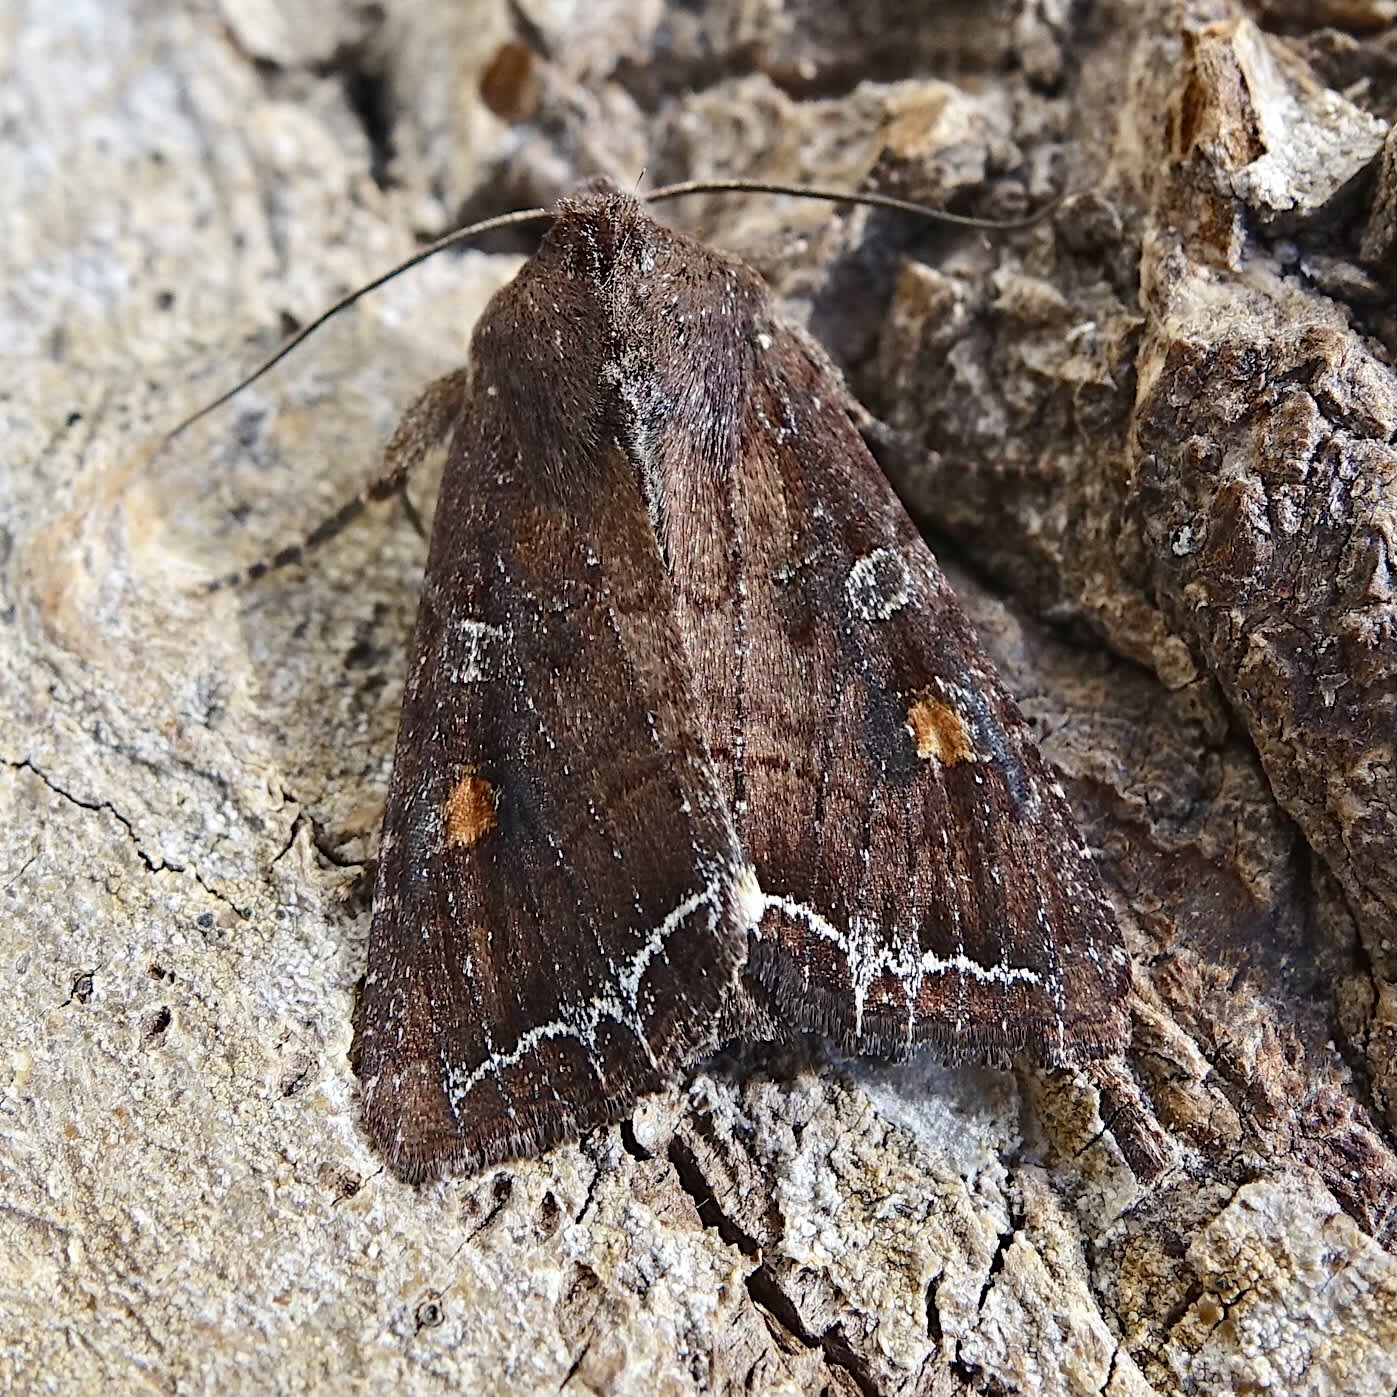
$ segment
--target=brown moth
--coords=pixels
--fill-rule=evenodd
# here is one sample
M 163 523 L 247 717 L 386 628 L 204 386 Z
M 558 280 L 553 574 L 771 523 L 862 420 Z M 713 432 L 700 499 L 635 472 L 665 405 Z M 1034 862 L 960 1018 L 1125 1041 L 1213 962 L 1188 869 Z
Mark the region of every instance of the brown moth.
M 606 185 L 560 203 L 540 249 L 491 303 L 475 330 L 470 365 L 429 390 L 390 446 L 390 484 L 435 440 L 452 433 L 413 644 L 382 839 L 357 1061 L 369 1131 L 397 1174 L 414 1181 L 531 1154 L 621 1116 L 726 1036 L 818 1030 L 852 1051 L 898 1056 L 927 1043 L 952 1056 L 1027 1053 L 1046 1065 L 1079 1063 L 1125 1046 L 1128 963 L 1113 914 L 1063 796 L 937 565 L 858 433 L 859 411 L 824 353 L 774 312 L 762 282 L 745 264 L 656 223 L 634 199 Z

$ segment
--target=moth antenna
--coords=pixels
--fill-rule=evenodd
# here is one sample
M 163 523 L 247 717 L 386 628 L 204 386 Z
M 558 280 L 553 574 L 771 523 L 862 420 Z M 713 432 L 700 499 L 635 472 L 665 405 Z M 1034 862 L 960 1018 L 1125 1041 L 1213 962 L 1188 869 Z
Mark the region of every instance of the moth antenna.
M 407 411 L 385 450 L 384 467 L 378 478 L 298 540 L 266 558 L 207 583 L 204 590 L 211 592 L 248 582 L 301 560 L 307 553 L 340 533 L 371 504 L 403 492 L 410 471 L 452 430 L 468 391 L 468 369 L 461 369 L 434 382 Z M 553 209 L 535 208 L 493 216 L 442 236 L 331 304 L 282 343 L 272 354 L 230 388 L 181 420 L 162 440 L 159 450 L 263 376 L 332 318 L 397 276 L 444 250 L 496 229 L 554 217 Z M 691 194 L 732 192 L 772 194 L 891 209 L 958 226 L 1007 231 L 1032 227 L 1061 205 L 1063 195 L 1021 220 L 992 220 L 957 214 L 893 196 L 753 180 L 685 180 L 637 196 L 650 204 Z M 405 493 L 403 497 L 415 528 L 422 533 L 422 525 Z
M 850 203 L 897 210 L 953 225 L 1000 231 L 1011 231 L 1032 227 L 1053 213 L 1067 196 L 1059 196 L 1032 214 L 1019 219 L 993 220 L 958 214 L 894 196 L 868 192 L 851 192 L 812 186 L 791 185 L 752 180 L 732 179 L 728 180 L 692 180 L 661 187 L 641 196 L 645 202 L 657 202 L 696 193 L 744 192 L 783 195 L 840 203 Z
M 226 403 L 237 394 L 263 376 L 329 320 L 393 278 L 447 248 L 492 230 L 555 216 L 552 210 L 536 208 L 491 217 L 450 233 L 426 245 L 414 254 L 338 300 L 287 339 L 279 348 L 252 371 L 226 391 L 181 420 L 162 440 L 161 449 L 196 422 Z
M 329 320 L 393 278 L 447 248 L 496 229 L 552 217 L 553 210 L 537 208 L 496 215 L 439 238 L 335 302 L 284 341 L 280 347 L 234 385 L 181 420 L 162 438 L 162 448 L 190 427 L 258 380 Z M 1020 220 L 992 220 L 957 214 L 893 196 L 751 180 L 690 180 L 662 187 L 640 196 L 645 202 L 654 203 L 690 194 L 732 192 L 765 193 L 893 209 L 949 224 L 990 230 L 1009 231 L 1032 227 L 1053 212 L 1066 196 L 1062 196 Z
M 385 448 L 380 476 L 294 543 L 264 559 L 205 584 L 204 592 L 213 592 L 259 579 L 268 573 L 301 560 L 306 553 L 338 535 L 373 502 L 382 501 L 404 491 L 410 473 L 451 433 L 463 410 L 469 389 L 470 369 L 467 365 L 433 381 L 406 411 Z M 401 494 L 415 528 L 422 534 L 421 522 L 405 493 Z

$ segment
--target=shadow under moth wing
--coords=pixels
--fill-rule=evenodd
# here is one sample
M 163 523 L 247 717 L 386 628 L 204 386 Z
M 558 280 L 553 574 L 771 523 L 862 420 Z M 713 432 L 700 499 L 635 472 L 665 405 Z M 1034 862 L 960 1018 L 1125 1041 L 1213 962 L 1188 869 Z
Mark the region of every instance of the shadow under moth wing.
M 365 988 L 360 1068 L 370 1129 L 397 1172 L 414 1179 L 534 1152 L 618 1116 L 727 1032 L 826 1031 L 851 1049 L 897 1054 L 928 1040 L 953 1053 L 1028 1050 L 1045 1063 L 1077 1062 L 1124 1046 L 1126 962 L 1113 916 L 1063 798 L 940 571 L 855 430 L 843 382 L 818 350 L 772 316 L 764 287 L 750 269 L 652 221 L 632 198 L 609 189 L 565 201 L 539 252 L 492 302 L 473 337 L 473 384 L 443 479 L 387 809 Z

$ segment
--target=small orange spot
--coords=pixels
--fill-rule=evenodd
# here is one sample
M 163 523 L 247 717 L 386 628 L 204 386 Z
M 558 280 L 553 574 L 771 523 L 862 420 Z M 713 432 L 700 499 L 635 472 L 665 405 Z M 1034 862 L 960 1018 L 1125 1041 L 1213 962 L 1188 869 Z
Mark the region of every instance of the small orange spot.
M 955 710 L 935 697 L 923 695 L 908 709 L 907 724 L 913 736 L 918 756 L 924 759 L 933 758 L 944 765 L 953 765 L 973 759 L 974 754 L 969 732 L 964 721 Z
M 496 791 L 490 782 L 479 776 L 471 769 L 467 769 L 447 797 L 444 807 L 445 838 L 448 845 L 471 848 L 496 826 Z

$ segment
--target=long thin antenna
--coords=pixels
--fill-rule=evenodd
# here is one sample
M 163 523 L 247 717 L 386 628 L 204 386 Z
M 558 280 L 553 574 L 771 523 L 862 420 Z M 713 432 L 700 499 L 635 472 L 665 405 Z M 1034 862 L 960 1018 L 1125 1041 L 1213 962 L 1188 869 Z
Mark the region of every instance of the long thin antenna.
M 1063 202 L 1059 197 L 1031 215 L 1016 220 L 989 220 L 949 212 L 893 196 L 751 180 L 689 180 L 659 188 L 640 196 L 643 202 L 655 203 L 691 194 L 732 192 L 773 194 L 891 209 L 957 226 L 1012 232 L 1031 227 L 1050 215 Z M 454 231 L 422 247 L 416 253 L 338 300 L 293 334 L 279 348 L 233 386 L 180 421 L 164 438 L 165 445 L 264 375 L 329 320 L 393 278 L 447 248 L 492 230 L 553 217 L 551 209 L 536 208 L 495 216 Z
M 678 183 L 662 187 L 640 197 L 646 202 L 657 202 L 696 193 L 744 192 L 783 195 L 840 203 L 859 204 L 902 211 L 951 225 L 1002 231 L 1013 231 L 1032 227 L 1051 214 L 1062 202 L 1062 196 L 1021 219 L 993 220 L 954 213 L 896 197 L 872 192 L 851 192 L 811 186 L 790 185 L 754 180 L 704 180 Z
M 550 209 L 536 208 L 496 216 L 455 231 L 426 245 L 413 255 L 338 300 L 296 332 L 250 373 L 223 393 L 180 421 L 164 438 L 167 443 L 260 378 L 330 319 L 391 279 L 448 247 L 475 236 L 500 228 L 554 216 Z

